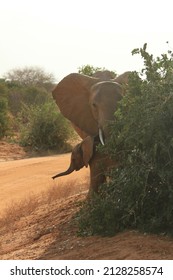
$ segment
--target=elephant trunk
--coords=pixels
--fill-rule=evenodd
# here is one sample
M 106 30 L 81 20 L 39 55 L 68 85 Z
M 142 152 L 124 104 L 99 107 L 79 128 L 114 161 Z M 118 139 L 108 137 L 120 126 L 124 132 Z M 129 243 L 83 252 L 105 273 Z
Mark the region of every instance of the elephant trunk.
M 74 170 L 73 166 L 71 164 L 68 169 L 65 171 L 55 175 L 55 176 L 52 177 L 52 179 L 54 179 L 58 177 L 65 176 L 71 174 Z

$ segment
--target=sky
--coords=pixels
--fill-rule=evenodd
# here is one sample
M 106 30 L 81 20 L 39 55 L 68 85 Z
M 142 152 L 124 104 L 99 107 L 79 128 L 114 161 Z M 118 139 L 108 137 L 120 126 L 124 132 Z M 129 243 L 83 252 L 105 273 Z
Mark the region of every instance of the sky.
M 79 67 L 89 64 L 95 67 L 104 67 L 109 70 L 115 71 L 119 74 L 132 70 L 140 71 L 143 65 L 142 58 L 138 55 L 132 56 L 131 52 L 133 49 L 142 47 L 144 43 L 148 43 L 148 51 L 156 56 L 167 51 L 169 49 L 173 50 L 173 31 L 172 0 L 75 0 L 0 0 L 0 77 L 12 69 L 17 68 L 36 66 L 43 68 L 48 73 L 53 73 L 57 82 L 70 73 L 77 72 Z

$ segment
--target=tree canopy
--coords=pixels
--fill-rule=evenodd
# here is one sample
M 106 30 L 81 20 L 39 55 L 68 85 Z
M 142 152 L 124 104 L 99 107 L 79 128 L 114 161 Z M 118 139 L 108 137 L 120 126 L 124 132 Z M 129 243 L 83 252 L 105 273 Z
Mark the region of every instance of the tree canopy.
M 14 82 L 15 82 L 23 86 L 33 86 L 42 87 L 47 89 L 51 89 L 52 85 L 54 82 L 54 78 L 53 74 L 49 73 L 46 73 L 42 68 L 36 67 L 25 67 L 23 68 L 16 68 L 11 70 L 4 75 L 4 77 L 7 81 Z

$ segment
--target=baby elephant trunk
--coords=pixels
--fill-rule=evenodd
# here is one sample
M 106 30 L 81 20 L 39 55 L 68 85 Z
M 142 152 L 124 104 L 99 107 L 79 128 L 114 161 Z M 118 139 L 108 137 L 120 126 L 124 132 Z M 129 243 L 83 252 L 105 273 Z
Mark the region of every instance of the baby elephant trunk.
M 73 166 L 71 164 L 68 169 L 64 172 L 57 174 L 51 178 L 54 179 L 55 179 L 55 178 L 67 175 L 71 174 L 74 170 Z

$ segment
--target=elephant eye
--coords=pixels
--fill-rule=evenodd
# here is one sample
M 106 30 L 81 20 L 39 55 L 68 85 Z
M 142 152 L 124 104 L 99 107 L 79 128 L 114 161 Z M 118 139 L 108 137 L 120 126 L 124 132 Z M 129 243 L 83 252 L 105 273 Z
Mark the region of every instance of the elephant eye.
M 95 109 L 96 108 L 96 104 L 94 103 L 92 103 L 92 105 Z

